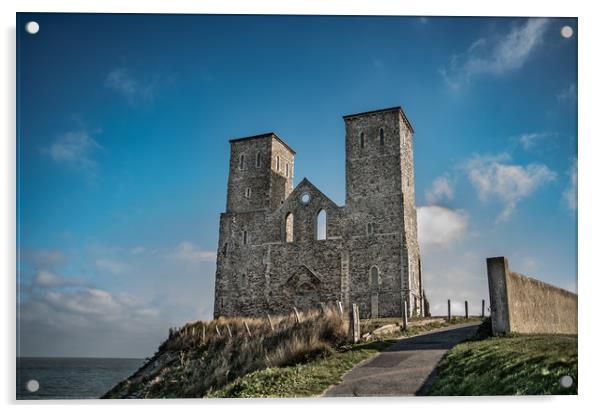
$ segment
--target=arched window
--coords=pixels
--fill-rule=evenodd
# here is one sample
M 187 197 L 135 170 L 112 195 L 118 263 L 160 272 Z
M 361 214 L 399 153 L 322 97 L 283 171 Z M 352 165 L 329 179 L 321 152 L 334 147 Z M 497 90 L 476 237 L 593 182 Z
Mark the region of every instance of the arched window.
M 246 245 L 248 242 L 248 234 L 246 230 L 244 231 L 243 232 L 243 245 Z
M 285 242 L 293 242 L 294 238 L 294 218 L 293 214 L 289 212 L 286 216 L 285 218 L 284 227 L 284 237 L 283 237 Z
M 226 243 L 228 242 L 224 243 L 223 248 L 223 253 L 224 257 L 227 256 L 228 250 L 228 243 Z
M 316 239 L 319 240 L 323 240 L 327 238 L 326 229 L 327 231 L 326 225 L 327 215 L 326 211 L 324 209 L 320 210 L 316 217 Z
M 289 173 L 289 165 L 287 162 L 285 165 L 285 175 L 288 179 Z
M 280 157 L 278 156 L 277 155 L 276 162 L 277 160 L 276 164 L 276 168 L 279 173 L 280 169 Z
M 379 279 L 378 268 L 374 266 L 374 267 L 371 268 L 370 273 L 370 289 L 373 291 L 378 291 L 379 289 Z
M 240 277 L 240 287 L 242 288 L 246 288 L 247 286 L 247 275 L 246 273 L 242 273 Z
M 363 132 L 360 135 L 360 147 L 363 148 L 365 147 L 365 136 Z
M 374 232 L 374 225 L 372 223 L 368 223 L 367 226 L 367 234 L 370 236 L 372 236 Z
M 245 196 L 246 198 L 250 198 L 251 194 L 251 188 L 247 187 L 245 190 Z
M 245 169 L 244 168 L 245 155 L 243 154 L 242 153 L 239 157 L 238 168 L 241 170 Z
M 383 146 L 385 141 L 384 131 L 382 127 L 381 129 L 380 127 L 379 132 L 380 145 Z
M 259 152 L 257 152 L 256 157 L 256 168 L 260 168 L 261 166 L 261 160 L 262 162 L 261 153 Z

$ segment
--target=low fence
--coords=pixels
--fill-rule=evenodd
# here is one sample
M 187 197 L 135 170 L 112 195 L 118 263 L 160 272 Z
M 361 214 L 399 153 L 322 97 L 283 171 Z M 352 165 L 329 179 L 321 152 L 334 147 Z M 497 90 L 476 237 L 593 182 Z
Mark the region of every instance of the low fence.
M 509 271 L 507 258 L 503 257 L 487 258 L 487 266 L 491 313 L 492 329 L 494 334 L 510 332 L 528 333 L 577 334 L 577 295 L 571 292 L 514 272 Z

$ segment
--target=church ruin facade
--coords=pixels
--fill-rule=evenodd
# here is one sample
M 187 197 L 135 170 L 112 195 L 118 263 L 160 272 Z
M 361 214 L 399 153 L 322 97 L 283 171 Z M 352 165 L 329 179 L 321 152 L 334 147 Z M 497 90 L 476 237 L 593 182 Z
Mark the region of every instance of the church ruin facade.
M 214 316 L 263 316 L 267 314 L 290 313 L 293 307 L 304 309 L 319 307 L 320 303 L 342 302 L 347 309 L 353 303 L 358 304 L 361 317 L 389 317 L 401 315 L 404 301 L 412 315 L 424 314 L 424 298 L 415 206 L 413 152 L 413 128 L 400 107 L 345 116 L 346 186 L 345 206 L 337 205 L 305 178 L 293 188 L 295 151 L 274 133 L 231 140 L 226 212 L 221 214 L 216 273 Z

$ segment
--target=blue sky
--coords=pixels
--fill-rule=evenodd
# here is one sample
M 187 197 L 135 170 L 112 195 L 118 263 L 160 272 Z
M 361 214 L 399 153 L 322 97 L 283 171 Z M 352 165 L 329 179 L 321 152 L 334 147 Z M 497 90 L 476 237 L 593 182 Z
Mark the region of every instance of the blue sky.
M 80 356 L 145 356 L 152 354 L 170 326 L 211 316 L 219 213 L 225 210 L 229 139 L 274 131 L 296 150 L 295 184 L 307 177 L 340 206 L 345 200 L 343 115 L 401 105 L 415 129 L 414 151 L 419 231 L 426 291 L 434 313 L 443 313 L 448 297 L 455 301 L 454 310 L 461 311 L 462 301 L 468 299 L 476 311 L 487 292 L 485 257 L 507 255 L 511 268 L 564 288 L 576 290 L 577 19 L 168 15 L 18 14 L 18 90 L 18 317 L 21 355 Z M 40 23 L 40 31 L 33 36 L 20 29 L 31 19 Z M 573 28 L 572 37 L 561 36 L 562 26 Z

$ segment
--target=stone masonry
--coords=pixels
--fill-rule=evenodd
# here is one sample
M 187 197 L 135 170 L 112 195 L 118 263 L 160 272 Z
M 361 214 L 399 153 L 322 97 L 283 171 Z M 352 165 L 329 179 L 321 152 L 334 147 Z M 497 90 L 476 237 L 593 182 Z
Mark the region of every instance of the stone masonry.
M 263 316 L 267 314 L 289 313 L 293 307 L 308 309 L 340 300 L 348 309 L 352 303 L 358 304 L 361 317 L 401 316 L 403 300 L 407 301 L 411 314 L 422 315 L 424 303 L 414 195 L 413 130 L 401 107 L 343 116 L 346 130 L 346 204 L 338 206 L 305 178 L 293 189 L 294 160 L 295 152 L 274 133 L 231 140 L 230 161 L 226 213 L 221 213 L 216 275 L 214 316 Z

